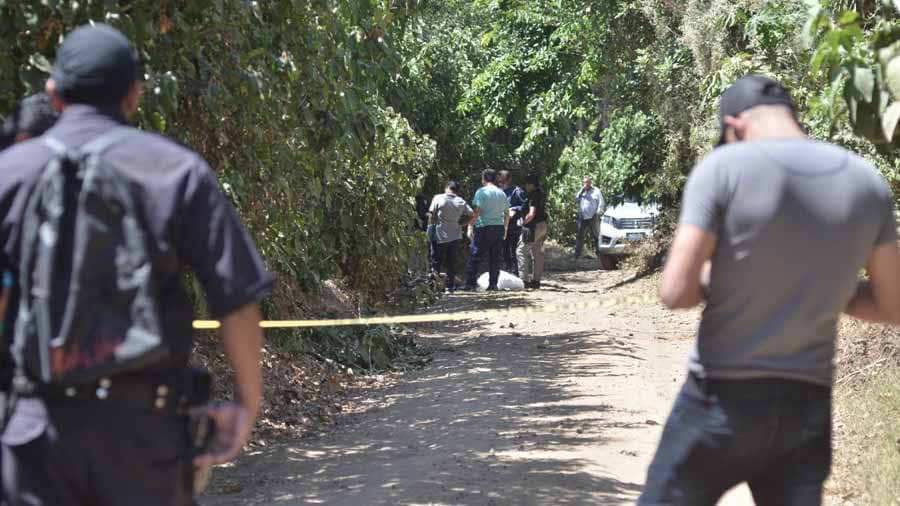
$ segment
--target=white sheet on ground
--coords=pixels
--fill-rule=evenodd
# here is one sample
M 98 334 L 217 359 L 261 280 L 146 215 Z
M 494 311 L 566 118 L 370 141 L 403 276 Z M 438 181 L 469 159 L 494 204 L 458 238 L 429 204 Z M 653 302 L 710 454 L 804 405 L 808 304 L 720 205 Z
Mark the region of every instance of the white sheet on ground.
M 498 289 L 503 290 L 515 291 L 516 290 L 524 290 L 524 283 L 521 278 L 502 270 L 499 272 L 498 285 Z M 489 273 L 485 272 L 479 277 L 477 282 L 479 291 L 483 291 L 487 289 L 489 281 Z

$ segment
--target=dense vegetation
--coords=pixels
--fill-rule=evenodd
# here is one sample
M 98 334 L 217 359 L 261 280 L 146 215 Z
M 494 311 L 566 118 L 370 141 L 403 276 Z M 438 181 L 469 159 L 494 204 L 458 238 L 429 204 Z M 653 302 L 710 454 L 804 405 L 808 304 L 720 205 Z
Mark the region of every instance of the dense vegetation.
M 284 316 L 298 311 L 297 302 L 324 279 L 341 278 L 372 302 L 381 300 L 406 277 L 411 252 L 424 238 L 413 228 L 415 195 L 437 192 L 446 177 L 462 178 L 470 196 L 482 168 L 491 167 L 541 175 L 551 195 L 552 236 L 565 242 L 572 237 L 573 196 L 583 175 L 592 175 L 612 200 L 628 197 L 656 200 L 675 211 L 684 179 L 697 158 L 709 150 L 716 135 L 715 110 L 719 93 L 739 76 L 752 72 L 769 74 L 789 84 L 802 109 L 802 119 L 814 136 L 847 145 L 871 158 L 897 188 L 900 182 L 892 138 L 900 109 L 890 101 L 900 97 L 900 30 L 892 1 L 802 0 L 271 0 L 155 0 L 63 2 L 40 0 L 0 2 L 0 113 L 7 112 L 17 98 L 41 88 L 59 38 L 71 28 L 88 20 L 109 22 L 127 32 L 145 57 L 148 93 L 139 117 L 142 126 L 169 134 L 199 150 L 219 172 L 220 179 L 254 233 L 271 267 L 282 276 L 269 310 Z

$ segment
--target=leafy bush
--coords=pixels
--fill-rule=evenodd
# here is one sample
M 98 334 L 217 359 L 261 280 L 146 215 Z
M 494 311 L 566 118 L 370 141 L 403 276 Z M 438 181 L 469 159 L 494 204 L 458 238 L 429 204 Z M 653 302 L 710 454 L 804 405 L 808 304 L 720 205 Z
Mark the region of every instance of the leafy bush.
M 574 197 L 581 188 L 583 177 L 591 177 L 594 183 L 602 192 L 608 206 L 616 205 L 626 198 L 640 201 L 654 198 L 650 183 L 661 162 L 658 152 L 658 142 L 661 134 L 658 122 L 650 115 L 627 106 L 615 113 L 608 127 L 599 134 L 601 140 L 595 141 L 593 132 L 586 131 L 579 135 L 562 152 L 557 169 L 548 178 L 548 208 L 555 219 L 549 235 L 554 239 L 566 245 L 574 240 L 577 212 Z
M 414 132 L 405 119 L 386 105 L 384 95 L 402 64 L 393 48 L 394 32 L 401 32 L 414 12 L 415 2 L 277 0 L 262 2 L 234 0 L 64 2 L 25 0 L 0 4 L 0 111 L 9 111 L 17 99 L 42 87 L 59 38 L 71 29 L 92 19 L 117 26 L 132 40 L 147 62 L 146 98 L 138 116 L 140 125 L 172 136 L 198 150 L 217 169 L 222 185 L 248 224 L 270 267 L 281 276 L 277 296 L 270 307 L 285 317 L 296 310 L 300 294 L 314 289 L 323 278 L 343 275 L 375 301 L 400 282 L 405 269 L 413 217 L 412 198 L 421 177 L 434 166 L 435 142 Z

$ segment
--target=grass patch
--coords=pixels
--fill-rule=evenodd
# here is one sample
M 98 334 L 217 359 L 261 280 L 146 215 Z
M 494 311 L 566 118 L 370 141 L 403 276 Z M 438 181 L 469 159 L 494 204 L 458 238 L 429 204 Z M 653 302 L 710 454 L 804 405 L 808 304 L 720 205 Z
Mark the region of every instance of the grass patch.
M 832 496 L 837 496 L 852 504 L 900 505 L 900 368 L 883 369 L 862 384 L 838 389 L 835 400 L 836 426 L 836 447 L 834 473 L 829 488 Z

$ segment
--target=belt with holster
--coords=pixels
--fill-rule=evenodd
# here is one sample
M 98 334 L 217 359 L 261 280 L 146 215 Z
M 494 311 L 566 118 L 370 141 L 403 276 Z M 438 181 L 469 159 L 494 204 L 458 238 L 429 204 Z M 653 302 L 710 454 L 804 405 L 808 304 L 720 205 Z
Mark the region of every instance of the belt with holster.
M 96 382 L 76 385 L 33 385 L 30 390 L 26 387 L 13 387 L 21 397 L 38 397 L 49 403 L 81 400 L 85 401 L 102 402 L 143 411 L 150 411 L 162 414 L 186 414 L 189 408 L 209 403 L 211 384 L 209 375 L 205 370 L 185 369 L 168 373 L 152 374 L 124 374 L 100 379 Z

